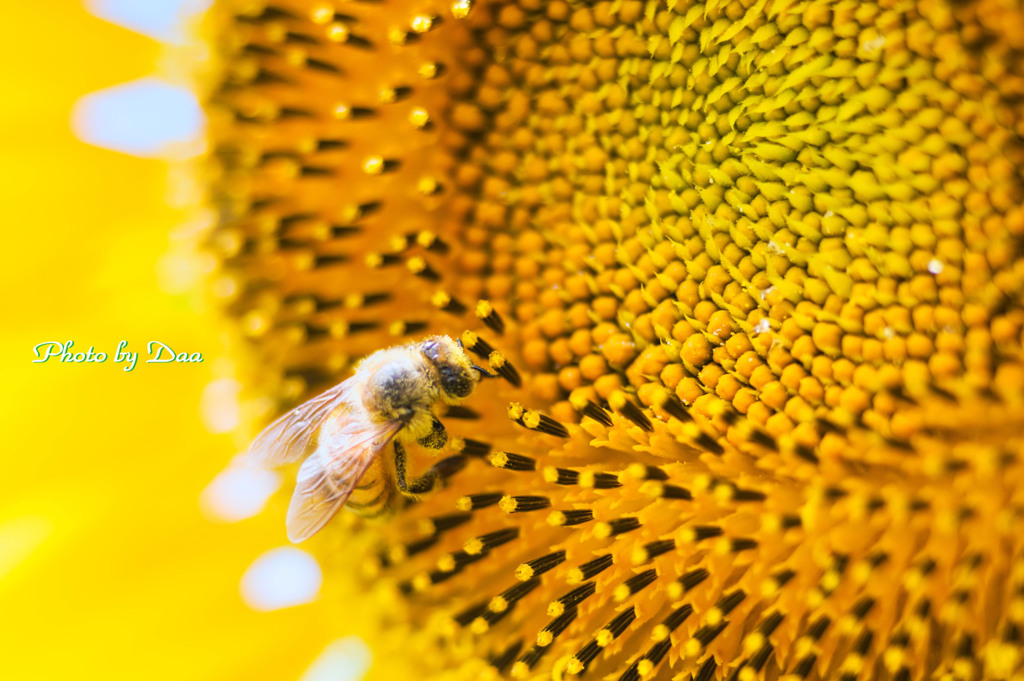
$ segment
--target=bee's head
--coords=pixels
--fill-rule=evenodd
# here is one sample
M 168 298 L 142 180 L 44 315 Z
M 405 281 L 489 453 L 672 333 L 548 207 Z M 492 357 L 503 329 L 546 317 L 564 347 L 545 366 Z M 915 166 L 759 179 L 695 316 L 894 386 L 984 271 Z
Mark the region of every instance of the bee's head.
M 421 343 L 421 352 L 437 367 L 441 388 L 447 397 L 457 399 L 469 397 L 482 375 L 482 371 L 474 364 L 459 342 L 447 336 L 433 336 Z

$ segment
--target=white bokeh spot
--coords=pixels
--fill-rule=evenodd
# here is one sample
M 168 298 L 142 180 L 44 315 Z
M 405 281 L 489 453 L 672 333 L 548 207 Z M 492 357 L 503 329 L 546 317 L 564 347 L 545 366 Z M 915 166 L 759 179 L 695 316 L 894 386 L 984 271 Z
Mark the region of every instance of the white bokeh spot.
M 202 109 L 194 93 L 186 87 L 178 86 L 154 77 L 146 77 L 86 94 L 75 103 L 71 116 L 71 126 L 76 137 L 89 144 L 141 157 L 186 157 L 201 152 L 205 119 Z
M 356 636 L 348 636 L 334 641 L 327 646 L 321 655 L 316 658 L 300 679 L 300 681 L 359 681 L 364 677 L 372 662 L 372 653 L 364 641 Z
M 218 434 L 231 432 L 241 424 L 241 407 L 239 401 L 241 385 L 237 380 L 230 378 L 221 378 L 209 382 L 202 390 L 199 402 L 199 414 L 204 427 L 212 433 Z
M 267 552 L 256 559 L 243 574 L 240 585 L 242 601 L 250 608 L 257 611 L 271 611 L 301 605 L 313 601 L 319 592 L 322 580 L 322 572 L 318 562 L 308 553 L 293 547 L 281 547 Z
M 188 36 L 186 27 L 189 19 L 210 7 L 211 0 L 84 0 L 85 9 L 95 16 L 128 29 L 163 42 L 184 42 Z
M 217 522 L 236 522 L 256 516 L 262 511 L 270 497 L 277 491 L 281 484 L 281 476 L 274 472 L 257 468 L 233 464 L 216 476 L 199 495 L 200 509 L 208 519 Z

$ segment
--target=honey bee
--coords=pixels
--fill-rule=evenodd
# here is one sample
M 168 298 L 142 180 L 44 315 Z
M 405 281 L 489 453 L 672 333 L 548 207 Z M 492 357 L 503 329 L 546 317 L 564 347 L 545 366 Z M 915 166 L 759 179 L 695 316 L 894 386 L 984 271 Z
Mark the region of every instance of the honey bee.
M 352 377 L 281 416 L 258 436 L 247 451 L 250 460 L 265 466 L 281 466 L 302 458 L 316 435 L 316 447 L 301 465 L 287 516 L 288 539 L 297 544 L 317 533 L 344 505 L 364 516 L 378 516 L 393 511 L 399 498 L 395 492 L 411 497 L 431 490 L 440 480 L 461 467 L 461 456 L 442 460 L 421 477 L 410 482 L 406 478 L 406 454 L 403 442 L 414 441 L 429 449 L 440 450 L 448 441 L 447 431 L 432 410 L 439 403 L 456 404 L 471 394 L 481 378 L 497 376 L 475 365 L 458 341 L 446 336 L 434 336 L 418 342 L 378 351 L 365 358 L 357 367 Z M 393 443 L 394 457 L 380 456 L 389 443 Z

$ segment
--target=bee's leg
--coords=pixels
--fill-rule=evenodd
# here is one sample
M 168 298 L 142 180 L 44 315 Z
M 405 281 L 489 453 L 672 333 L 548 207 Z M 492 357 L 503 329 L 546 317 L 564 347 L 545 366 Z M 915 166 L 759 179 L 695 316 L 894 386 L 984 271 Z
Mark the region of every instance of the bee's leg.
M 395 457 L 396 478 L 399 489 L 403 494 L 408 493 L 408 485 L 406 479 L 406 456 L 404 448 L 401 443 L 396 438 L 393 442 Z
M 430 491 L 436 487 L 445 479 L 462 469 L 466 464 L 466 457 L 462 455 L 451 456 L 441 460 L 434 465 L 422 476 L 410 482 L 406 476 L 406 468 L 407 462 L 405 450 L 399 440 L 394 441 L 397 486 L 402 493 L 408 495 L 419 495 Z M 434 431 L 419 441 L 423 445 L 432 449 L 441 449 L 447 441 L 447 434 L 440 422 L 435 418 Z
M 447 444 L 448 440 L 448 435 L 444 426 L 436 416 L 432 416 L 433 419 L 431 432 L 418 440 L 419 444 L 431 450 L 439 450 Z

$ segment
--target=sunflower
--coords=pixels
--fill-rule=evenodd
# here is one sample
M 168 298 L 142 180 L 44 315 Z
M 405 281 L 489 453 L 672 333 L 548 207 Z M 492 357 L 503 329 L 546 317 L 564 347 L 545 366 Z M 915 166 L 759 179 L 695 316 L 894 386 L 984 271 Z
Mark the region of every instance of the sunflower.
M 374 646 L 420 678 L 803 679 L 1022 678 L 1024 609 L 1023 259 L 1024 12 L 1013 2 L 708 1 L 335 2 L 220 2 L 211 19 L 223 74 L 211 85 L 212 199 L 222 216 L 209 244 L 223 263 L 215 288 L 245 338 L 253 391 L 277 403 L 258 422 L 344 379 L 360 355 L 436 332 L 453 335 L 503 377 L 441 416 L 454 436 L 447 452 L 467 463 L 445 486 L 380 524 L 342 514 L 315 540 L 340 622 L 356 605 Z

